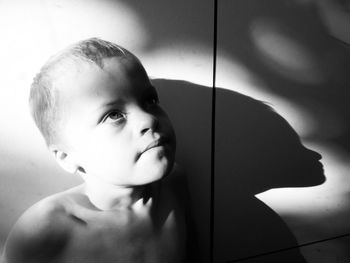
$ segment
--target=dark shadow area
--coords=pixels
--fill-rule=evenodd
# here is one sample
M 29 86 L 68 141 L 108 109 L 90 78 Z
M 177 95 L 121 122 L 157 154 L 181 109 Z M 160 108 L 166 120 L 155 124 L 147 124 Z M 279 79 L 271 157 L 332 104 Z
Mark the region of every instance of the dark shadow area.
M 293 1 L 287 0 L 249 1 L 239 0 L 237 1 L 220 1 L 218 12 L 218 42 L 219 54 L 221 52 L 246 69 L 259 84 L 259 88 L 280 96 L 291 102 L 308 113 L 312 119 L 313 125 L 311 133 L 307 135 L 307 139 L 324 143 L 330 143 L 350 153 L 350 126 L 348 121 L 350 117 L 350 109 L 348 105 L 350 78 L 348 71 L 350 67 L 350 46 L 331 35 L 331 32 L 327 25 L 320 2 L 330 2 L 332 1 Z M 344 3 L 344 12 L 347 12 L 350 20 L 350 12 L 345 9 L 345 2 L 336 0 L 332 2 Z M 341 23 L 340 17 L 334 19 Z
M 296 240 L 282 219 L 270 208 L 258 199 L 254 195 L 272 188 L 313 186 L 323 183 L 325 179 L 319 154 L 304 147 L 296 133 L 288 123 L 268 106 L 260 101 L 227 90 L 217 89 L 216 123 L 215 180 L 215 236 L 215 247 L 217 262 L 222 262 L 251 256 L 289 247 L 297 246 Z M 305 262 L 295 249 L 295 252 L 286 258 L 281 254 L 281 258 L 275 257 L 273 262 Z
M 321 156 L 303 146 L 297 134 L 285 120 L 264 103 L 238 93 L 218 88 L 216 92 L 215 155 L 215 207 L 214 254 L 215 262 L 225 262 L 285 248 L 297 246 L 296 239 L 279 215 L 258 199 L 254 195 L 272 188 L 289 187 L 302 187 L 318 185 L 325 181 L 322 165 L 319 161 Z M 199 237 L 201 253 L 204 259 L 208 259 L 209 252 L 207 247 L 209 239 L 210 180 L 208 173 L 211 167 L 210 161 L 211 143 L 211 103 L 212 89 L 183 81 L 157 79 L 153 82 L 159 93 L 161 104 L 168 113 L 174 125 L 178 140 L 177 160 L 179 164 L 185 168 L 188 175 L 189 190 Z M 279 258 L 272 262 L 306 262 L 297 249 L 287 258 Z
M 173 124 L 176 134 L 177 139 L 176 162 L 185 168 L 188 180 L 188 186 L 191 199 L 191 206 L 193 210 L 194 219 L 197 229 L 199 246 L 201 258 L 201 262 L 209 262 L 210 240 L 210 182 L 211 160 L 211 126 L 212 122 L 211 111 L 212 96 L 210 88 L 198 86 L 184 81 L 175 81 L 169 80 L 157 79 L 152 81 L 158 92 L 161 105 L 168 114 Z

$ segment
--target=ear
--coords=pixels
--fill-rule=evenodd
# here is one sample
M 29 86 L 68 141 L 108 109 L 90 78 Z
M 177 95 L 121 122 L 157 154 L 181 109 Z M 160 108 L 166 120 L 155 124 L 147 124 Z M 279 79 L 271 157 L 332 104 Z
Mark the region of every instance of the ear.
M 53 155 L 55 159 L 62 168 L 66 171 L 70 173 L 74 174 L 78 171 L 80 172 L 84 172 L 84 169 L 78 165 L 72 154 L 69 154 L 64 151 L 60 150 L 56 145 L 50 145 L 49 148 L 50 151 Z

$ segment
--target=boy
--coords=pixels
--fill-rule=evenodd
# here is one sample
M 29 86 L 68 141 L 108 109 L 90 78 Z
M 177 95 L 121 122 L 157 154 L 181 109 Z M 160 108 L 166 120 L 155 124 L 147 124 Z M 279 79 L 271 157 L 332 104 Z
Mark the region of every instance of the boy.
M 48 61 L 33 81 L 30 96 L 30 105 L 33 117 L 45 139 L 49 149 L 61 167 L 71 173 L 77 173 L 83 178 L 84 184 L 46 198 L 33 206 L 25 212 L 15 225 L 8 238 L 3 256 L 3 262 L 13 263 L 22 262 L 84 262 L 115 262 L 183 262 L 187 260 L 187 215 L 184 202 L 186 197 L 182 180 L 173 169 L 176 143 L 173 128 L 167 116 L 158 103 L 157 94 L 139 60 L 127 50 L 112 43 L 96 38 L 92 38 L 78 43 L 66 49 Z

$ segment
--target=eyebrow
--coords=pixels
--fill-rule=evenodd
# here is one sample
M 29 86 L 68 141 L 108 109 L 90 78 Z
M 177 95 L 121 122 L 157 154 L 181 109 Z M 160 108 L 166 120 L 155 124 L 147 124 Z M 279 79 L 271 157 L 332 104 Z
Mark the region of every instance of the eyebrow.
M 123 104 L 124 102 L 124 100 L 120 99 L 116 99 L 112 101 L 110 101 L 108 102 L 103 104 L 99 107 L 97 108 L 99 109 L 103 109 L 107 108 L 111 106 Z

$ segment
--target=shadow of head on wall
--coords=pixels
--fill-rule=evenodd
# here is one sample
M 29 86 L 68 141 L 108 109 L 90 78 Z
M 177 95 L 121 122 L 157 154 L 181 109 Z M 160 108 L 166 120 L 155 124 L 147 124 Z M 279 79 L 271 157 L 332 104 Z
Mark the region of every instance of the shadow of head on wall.
M 222 262 L 297 245 L 295 238 L 281 218 L 271 209 L 253 196 L 271 188 L 290 187 L 303 187 L 319 185 L 325 181 L 322 164 L 320 163 L 321 155 L 304 147 L 296 133 L 290 125 L 268 105 L 252 98 L 232 91 L 216 88 L 215 126 L 215 152 L 214 175 L 215 184 L 214 241 L 216 262 Z M 194 209 L 194 215 L 201 241 L 204 248 L 209 246 L 211 153 L 212 149 L 211 141 L 212 109 L 212 89 L 191 83 L 175 80 L 156 79 L 152 81 L 158 90 L 162 106 L 168 114 L 173 123 L 176 132 L 178 144 L 177 149 L 177 162 L 184 167 L 188 174 L 189 188 Z M 296 252 L 295 258 L 291 257 L 292 262 L 304 262 L 301 256 Z
M 236 92 L 224 89 L 216 88 L 215 128 L 215 176 L 217 183 L 222 184 L 218 181 L 223 181 L 223 185 L 237 192 L 247 195 L 257 194 L 272 188 L 289 187 L 303 187 L 319 185 L 325 181 L 321 161 L 322 155 L 303 146 L 298 135 L 284 118 L 274 111 L 268 104 Z M 162 106 L 169 115 L 174 125 L 178 139 L 178 150 L 177 159 L 180 164 L 193 168 L 197 164 L 204 165 L 203 161 L 210 161 L 211 143 L 212 107 L 211 103 L 212 89 L 184 81 L 157 79 L 153 81 L 159 93 Z
M 269 106 L 264 103 L 251 98 L 228 90 L 218 89 L 216 97 L 215 154 L 216 179 L 220 185 L 235 189 L 243 194 L 256 194 L 272 188 L 289 187 L 302 187 L 318 185 L 324 182 L 323 168 L 320 162 L 321 155 L 303 146 L 297 134 L 289 124 Z

